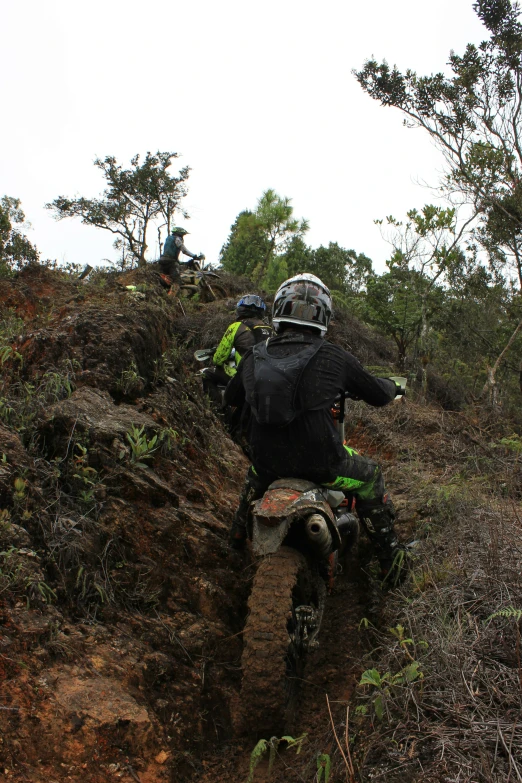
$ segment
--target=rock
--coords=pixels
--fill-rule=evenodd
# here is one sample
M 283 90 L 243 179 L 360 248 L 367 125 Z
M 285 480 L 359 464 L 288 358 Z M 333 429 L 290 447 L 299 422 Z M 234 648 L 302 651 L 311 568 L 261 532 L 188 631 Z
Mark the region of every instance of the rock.
M 67 725 L 74 726 L 76 732 L 82 732 L 85 745 L 96 743 L 98 737 L 104 735 L 109 736 L 116 732 L 119 742 L 124 743 L 136 753 L 142 753 L 153 739 L 153 727 L 147 710 L 136 702 L 134 698 L 122 688 L 118 682 L 105 677 L 84 678 L 76 676 L 61 675 L 55 687 L 55 698 L 59 708 L 60 716 Z
M 0 519 L 0 551 L 4 551 L 10 547 L 21 548 L 27 548 L 31 546 L 31 539 L 29 533 L 21 526 L 12 522 L 8 519 Z
M 51 406 L 41 423 L 39 429 L 50 452 L 54 455 L 64 456 L 71 436 L 75 433 L 88 433 L 91 441 L 111 447 L 115 439 L 124 443 L 125 435 L 133 426 L 144 427 L 149 437 L 159 429 L 158 424 L 149 416 L 138 411 L 134 407 L 124 404 L 117 406 L 106 391 L 83 387 L 74 392 L 70 397 Z
M 143 679 L 149 684 L 154 684 L 159 681 L 172 678 L 176 668 L 176 663 L 175 659 L 161 652 L 153 652 L 146 654 L 143 658 Z
M 49 457 L 64 457 L 71 449 L 70 443 L 74 435 L 89 434 L 89 464 L 98 470 L 102 467 L 111 469 L 111 478 L 107 480 L 111 487 L 125 486 L 126 498 L 147 497 L 156 507 L 169 503 L 178 506 L 178 494 L 148 466 L 133 465 L 129 457 L 130 450 L 126 435 L 133 427 L 142 428 L 146 437 L 151 438 L 160 429 L 160 425 L 150 416 L 140 412 L 130 405 L 115 405 L 108 392 L 83 386 L 74 392 L 68 399 L 61 401 L 50 407 L 45 417 L 40 423 L 39 430 Z

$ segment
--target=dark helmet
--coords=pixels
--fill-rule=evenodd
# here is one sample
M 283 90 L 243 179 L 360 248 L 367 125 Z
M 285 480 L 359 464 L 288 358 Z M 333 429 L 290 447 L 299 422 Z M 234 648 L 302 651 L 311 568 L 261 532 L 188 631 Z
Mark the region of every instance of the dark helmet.
M 175 226 L 171 229 L 171 233 L 176 235 L 183 236 L 189 234 L 189 232 L 185 229 L 184 228 Z
M 239 318 L 252 317 L 252 316 L 263 317 L 266 311 L 266 305 L 263 299 L 259 295 L 251 294 L 247 294 L 238 301 L 236 306 L 237 310 L 237 314 Z
M 327 331 L 332 313 L 332 301 L 330 291 L 322 281 L 314 275 L 305 273 L 292 277 L 281 284 L 275 296 L 273 306 L 273 324 L 277 332 L 281 323 L 286 323 L 317 328 L 323 335 Z

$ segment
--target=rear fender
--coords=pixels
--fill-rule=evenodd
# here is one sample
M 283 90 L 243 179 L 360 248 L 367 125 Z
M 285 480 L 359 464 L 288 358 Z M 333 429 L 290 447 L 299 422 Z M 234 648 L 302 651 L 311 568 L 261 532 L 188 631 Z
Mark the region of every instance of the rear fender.
M 332 510 L 328 503 L 313 491 L 303 492 L 291 487 L 287 486 L 268 490 L 263 497 L 253 505 L 252 526 L 252 540 L 254 553 L 259 556 L 273 553 L 278 550 L 285 538 L 292 524 L 296 519 L 305 518 L 314 513 L 319 513 L 325 518 L 332 537 L 332 544 L 333 550 L 337 550 L 341 544 L 341 538 L 337 528 Z
M 268 526 L 254 516 L 252 527 L 252 546 L 254 554 L 259 557 L 274 553 L 279 550 L 288 532 L 293 520 L 290 518 L 282 519 L 280 524 L 276 526 Z

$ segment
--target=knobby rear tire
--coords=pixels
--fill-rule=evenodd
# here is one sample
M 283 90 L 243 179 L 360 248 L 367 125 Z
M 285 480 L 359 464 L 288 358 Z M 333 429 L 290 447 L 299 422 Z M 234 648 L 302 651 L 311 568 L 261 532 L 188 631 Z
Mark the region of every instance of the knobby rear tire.
M 291 548 L 284 547 L 261 561 L 256 572 L 248 605 L 249 612 L 243 635 L 242 671 L 243 675 L 239 711 L 239 729 L 267 739 L 275 735 L 281 736 L 292 715 L 298 683 L 297 676 L 289 676 L 289 658 L 292 648 L 289 630 L 293 612 L 294 590 L 303 576 L 305 582 L 309 582 L 307 561 L 302 554 Z

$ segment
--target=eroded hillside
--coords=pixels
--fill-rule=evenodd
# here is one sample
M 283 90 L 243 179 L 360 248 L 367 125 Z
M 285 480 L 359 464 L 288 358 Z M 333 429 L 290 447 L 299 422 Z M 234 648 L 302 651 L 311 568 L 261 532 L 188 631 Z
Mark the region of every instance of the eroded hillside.
M 226 280 L 231 299 L 204 305 L 167 297 L 152 270 L 97 277 L 85 285 L 63 274 L 32 265 L 12 279 L 0 281 L 2 387 L 0 393 L 0 675 L 2 679 L 0 763 L 7 781 L 42 781 L 246 781 L 254 739 L 234 737 L 230 715 L 240 680 L 241 631 L 252 570 L 248 560 L 229 550 L 225 539 L 247 463 L 240 449 L 230 441 L 202 393 L 191 358 L 194 348 L 213 346 L 227 324 L 245 281 Z M 504 424 L 498 418 L 451 412 L 416 402 L 414 396 L 381 411 L 356 403 L 349 412 L 349 442 L 382 462 L 399 511 L 401 535 L 420 539 L 413 574 L 404 589 L 384 594 L 372 576 L 365 542 L 333 591 L 320 647 L 310 659 L 294 736 L 308 734 L 300 755 L 282 751 L 276 762 L 273 780 L 314 781 L 320 753 L 331 757 L 331 781 L 350 779 L 334 736 L 348 736 L 356 780 L 503 780 L 521 773 L 516 758 L 522 737 L 514 717 L 521 708 L 520 634 L 515 615 L 487 619 L 501 608 L 522 608 L 519 462 L 517 453 L 501 442 Z M 332 336 L 370 366 L 392 369 L 394 353 L 384 339 L 345 315 L 332 327 Z M 373 668 L 384 676 L 382 716 L 375 706 L 376 688 L 357 687 L 362 671 Z M 392 680 L 414 662 L 419 676 Z M 267 776 L 261 765 L 256 780 Z

